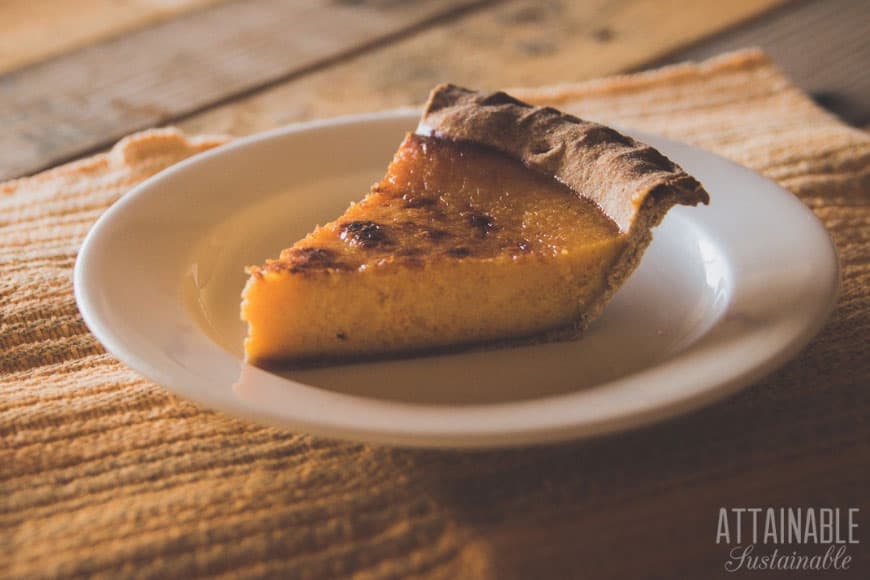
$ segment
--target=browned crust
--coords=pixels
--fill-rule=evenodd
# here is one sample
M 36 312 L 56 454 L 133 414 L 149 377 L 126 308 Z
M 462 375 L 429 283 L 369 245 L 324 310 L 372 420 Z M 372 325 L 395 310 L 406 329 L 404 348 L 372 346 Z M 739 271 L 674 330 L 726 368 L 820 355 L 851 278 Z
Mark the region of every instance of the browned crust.
M 709 196 L 701 184 L 660 152 L 610 128 L 563 113 L 551 107 L 533 107 L 503 92 L 482 93 L 443 83 L 433 90 L 425 107 L 418 132 L 458 141 L 469 141 L 491 147 L 520 160 L 532 169 L 554 176 L 580 195 L 595 202 L 617 225 L 627 238 L 626 247 L 610 271 L 603 291 L 574 324 L 526 339 L 527 344 L 576 338 L 602 311 L 614 294 L 635 269 L 652 239 L 652 228 L 658 225 L 674 204 L 693 205 L 709 203 Z
M 521 161 L 531 168 L 555 177 L 579 194 L 593 201 L 615 222 L 622 232 L 628 233 L 642 210 L 650 211 L 654 208 L 643 202 L 654 192 L 658 192 L 655 197 L 686 205 L 709 202 L 709 197 L 701 184 L 656 150 L 610 128 L 562 113 L 551 107 L 533 107 L 502 92 L 482 93 L 443 83 L 433 90 L 426 105 L 418 132 L 458 141 L 472 142 L 493 148 Z
M 456 344 L 372 353 L 357 353 L 351 354 L 315 356 L 298 359 L 284 358 L 263 358 L 246 361 L 266 370 L 279 371 L 299 371 L 337 365 L 346 365 L 414 358 L 428 356 L 435 356 L 494 350 L 504 348 L 526 346 L 551 342 L 576 339 L 582 334 L 582 328 L 573 323 L 566 326 L 562 326 L 527 335 L 480 341 L 461 342 Z

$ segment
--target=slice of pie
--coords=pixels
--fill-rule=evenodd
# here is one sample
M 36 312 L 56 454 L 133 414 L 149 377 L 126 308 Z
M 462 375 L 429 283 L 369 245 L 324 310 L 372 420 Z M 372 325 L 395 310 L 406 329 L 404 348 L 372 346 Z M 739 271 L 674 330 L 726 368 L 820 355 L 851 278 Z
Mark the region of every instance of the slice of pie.
M 548 108 L 532 107 L 502 93 L 478 93 L 449 84 L 433 90 L 416 133 L 405 137 L 383 180 L 336 220 L 315 229 L 275 259 L 248 269 L 250 278 L 243 292 L 242 319 L 249 324 L 245 348 L 248 361 L 260 365 L 338 361 L 403 353 L 438 351 L 462 346 L 573 338 L 596 316 L 637 265 L 655 227 L 673 204 L 708 203 L 708 196 L 699 183 L 657 151 L 611 129 Z

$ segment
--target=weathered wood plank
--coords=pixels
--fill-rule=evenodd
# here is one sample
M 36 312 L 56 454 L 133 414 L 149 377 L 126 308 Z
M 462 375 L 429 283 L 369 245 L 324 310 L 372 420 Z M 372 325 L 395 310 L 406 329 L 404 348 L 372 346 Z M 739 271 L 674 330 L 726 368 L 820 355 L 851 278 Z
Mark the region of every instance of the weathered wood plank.
M 590 0 L 582 2 L 540 2 L 527 0 L 489 6 L 458 21 L 450 22 L 351 60 L 180 122 L 181 127 L 192 132 L 218 131 L 241 135 L 304 119 L 389 108 L 422 102 L 429 89 L 438 82 L 449 81 L 480 88 L 492 88 L 576 81 L 626 70 L 762 13 L 782 3 L 778 0 L 741 0 L 711 4 L 670 0 Z
M 0 0 L 0 74 L 139 28 L 159 22 L 223 0 L 129 0 L 122 2 L 115 0 L 35 0 L 31 1 L 9 0 Z
M 0 179 L 33 172 L 109 144 L 131 131 L 153 126 L 300 73 L 431 22 L 483 3 L 479 0 L 438 0 L 426 2 L 341 2 L 297 0 L 251 0 L 226 3 L 193 13 L 0 77 Z
M 656 64 L 663 64 L 685 60 L 701 60 L 722 52 L 746 46 L 760 46 L 804 89 L 811 93 L 821 104 L 857 126 L 870 125 L 870 4 L 865 0 L 809 0 L 792 4 L 703 42 L 676 52 Z

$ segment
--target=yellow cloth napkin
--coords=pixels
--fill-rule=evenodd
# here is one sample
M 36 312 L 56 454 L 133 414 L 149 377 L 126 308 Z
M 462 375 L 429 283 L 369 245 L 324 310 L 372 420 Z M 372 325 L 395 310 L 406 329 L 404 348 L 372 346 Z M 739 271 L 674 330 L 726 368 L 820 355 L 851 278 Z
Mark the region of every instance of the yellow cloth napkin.
M 353 574 L 363 577 L 501 577 L 519 575 L 555 577 L 582 572 L 633 577 L 678 564 L 685 577 L 709 577 L 726 555 L 713 544 L 714 507 L 728 501 L 820 502 L 857 493 L 858 476 L 823 485 L 820 470 L 852 466 L 836 446 L 868 452 L 868 252 L 870 172 L 870 138 L 819 109 L 759 52 L 743 51 L 708 61 L 568 86 L 516 90 L 520 97 L 556 106 L 583 117 L 664 134 L 712 150 L 767 175 L 795 193 L 821 218 L 836 240 L 843 266 L 842 297 L 829 325 L 810 347 L 783 369 L 732 400 L 667 424 L 603 440 L 538 449 L 480 453 L 419 452 L 331 441 L 250 424 L 201 409 L 164 391 L 108 356 L 83 323 L 74 302 L 71 276 L 77 249 L 97 217 L 137 182 L 188 156 L 218 144 L 220 138 L 188 137 L 173 129 L 145 131 L 122 140 L 109 152 L 0 186 L 0 577 L 95 575 L 157 577 L 204 575 L 329 577 Z M 774 459 L 780 472 L 751 475 Z

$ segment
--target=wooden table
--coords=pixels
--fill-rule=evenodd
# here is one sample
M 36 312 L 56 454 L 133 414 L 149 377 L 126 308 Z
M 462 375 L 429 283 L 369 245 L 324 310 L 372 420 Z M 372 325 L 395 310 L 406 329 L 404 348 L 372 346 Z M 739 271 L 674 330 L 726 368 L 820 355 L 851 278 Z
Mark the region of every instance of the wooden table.
M 111 0 L 68 2 L 0 2 L 0 180 L 25 175 L 101 150 L 134 130 L 173 123 L 189 132 L 245 134 L 304 119 L 380 109 L 421 102 L 430 87 L 443 79 L 488 88 L 576 81 L 714 53 L 747 45 L 760 45 L 818 101 L 857 127 L 870 124 L 870 33 L 866 0 L 741 0 L 710 2 L 663 0 L 514 1 L 456 0 L 405 2 L 386 0 L 292 1 L 144 0 L 122 3 Z M 867 501 L 866 476 L 854 471 L 863 464 L 849 453 L 866 452 L 866 442 L 855 441 L 855 431 L 809 420 L 814 410 L 787 404 L 772 417 L 745 424 L 723 441 L 701 413 L 681 419 L 681 428 L 662 428 L 656 441 L 678 451 L 664 457 L 645 445 L 643 433 L 630 433 L 591 442 L 574 454 L 546 447 L 533 457 L 506 450 L 503 456 L 518 458 L 509 482 L 483 472 L 474 482 L 441 489 L 495 546 L 518 575 L 536 577 L 528 558 L 514 557 L 531 544 L 551 563 L 553 574 L 575 572 L 550 540 L 572 535 L 571 518 L 583 518 L 587 528 L 619 529 L 622 544 L 614 545 L 607 535 L 585 538 L 584 553 L 607 558 L 630 558 L 635 544 L 662 570 L 680 571 L 681 553 L 658 532 L 676 510 L 691 529 L 715 528 L 709 513 L 690 513 L 693 507 L 752 502 L 786 506 L 805 500 L 822 507 L 833 498 L 854 506 Z M 502 524 L 511 514 L 476 508 L 493 489 L 520 507 L 525 502 L 552 502 L 545 513 L 558 513 L 560 494 L 584 497 L 567 519 L 524 522 L 522 536 L 508 534 Z M 706 453 L 690 447 L 680 436 L 687 431 L 712 442 L 708 450 L 736 446 L 757 447 L 747 467 L 759 472 L 745 479 Z M 593 482 L 561 475 L 552 467 L 548 478 L 534 478 L 536 462 L 557 464 L 565 458 L 601 475 Z M 430 454 L 419 469 L 452 470 L 455 461 L 474 462 L 474 456 L 452 457 Z M 630 449 L 639 455 L 624 473 L 608 468 L 607 457 Z M 826 429 L 824 440 L 841 446 L 836 449 L 814 444 L 817 433 L 801 431 L 806 427 Z M 771 434 L 767 424 L 790 418 L 789 428 Z M 823 393 L 806 394 L 817 406 L 825 403 Z M 419 459 L 410 452 L 403 456 L 412 465 Z M 801 457 L 787 450 L 799 442 Z
M 48 2 L 5 1 L 0 6 L 0 180 L 29 174 L 104 148 L 134 130 L 173 123 L 193 132 L 224 132 L 241 135 L 295 121 L 421 102 L 430 86 L 445 79 L 486 89 L 581 80 L 751 45 L 761 45 L 805 88 L 849 121 L 862 126 L 870 122 L 870 38 L 866 3 L 861 0 L 740 0 L 712 2 L 642 0 L 559 2 L 462 0 L 398 1 L 176 0 Z

